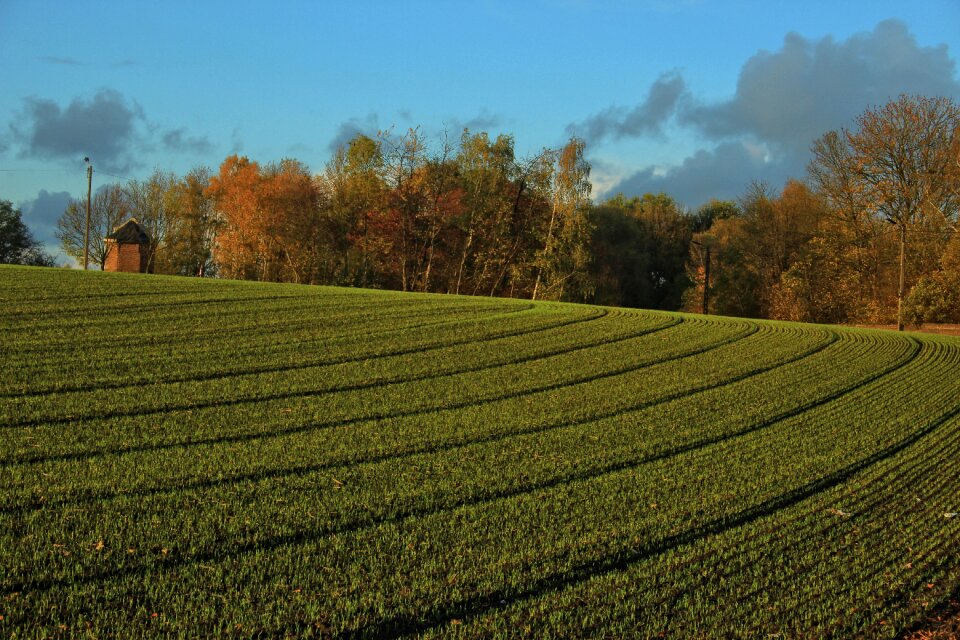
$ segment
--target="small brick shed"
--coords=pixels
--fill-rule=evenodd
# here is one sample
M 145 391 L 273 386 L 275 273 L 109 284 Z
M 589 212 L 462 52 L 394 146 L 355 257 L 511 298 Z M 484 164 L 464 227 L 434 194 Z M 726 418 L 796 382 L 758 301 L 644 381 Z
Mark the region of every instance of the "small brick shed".
M 150 239 L 145 230 L 135 218 L 131 218 L 113 230 L 105 239 L 107 255 L 104 264 L 104 271 L 143 273 L 147 271 Z

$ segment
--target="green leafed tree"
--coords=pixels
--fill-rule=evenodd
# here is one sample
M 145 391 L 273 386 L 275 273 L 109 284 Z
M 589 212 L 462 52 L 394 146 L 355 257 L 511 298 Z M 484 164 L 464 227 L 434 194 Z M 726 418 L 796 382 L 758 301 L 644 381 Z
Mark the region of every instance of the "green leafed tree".
M 681 298 L 690 281 L 685 266 L 694 218 L 686 215 L 675 201 L 665 194 L 648 194 L 641 197 L 626 198 L 620 194 L 593 208 L 590 214 L 591 228 L 591 260 L 590 271 L 595 288 L 592 301 L 599 304 L 658 309 L 677 309 L 681 303 Z
M 53 266 L 53 258 L 43 251 L 42 246 L 34 238 L 22 220 L 22 215 L 20 209 L 15 209 L 10 201 L 0 200 L 0 263 L 7 264 L 19 264 L 37 266 Z

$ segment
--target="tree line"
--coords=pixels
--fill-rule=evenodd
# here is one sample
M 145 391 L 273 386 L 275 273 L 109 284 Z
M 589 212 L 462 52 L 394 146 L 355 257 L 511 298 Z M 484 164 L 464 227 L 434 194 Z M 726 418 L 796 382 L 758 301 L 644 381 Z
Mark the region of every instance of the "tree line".
M 236 155 L 226 158 L 216 173 L 200 167 L 182 177 L 156 170 L 150 178 L 99 190 L 92 203 L 93 228 L 90 255 L 102 266 L 106 258 L 105 235 L 126 218 L 135 216 L 150 234 L 149 268 L 156 273 L 203 275 L 270 281 L 389 288 L 398 290 L 557 299 L 583 299 L 592 293 L 588 269 L 590 182 L 583 141 L 575 138 L 559 149 L 547 149 L 531 158 L 517 158 L 512 136 L 464 132 L 458 141 L 443 140 L 432 147 L 418 129 L 400 135 L 358 136 L 337 152 L 321 173 L 313 176 L 304 164 L 291 158 L 267 165 Z M 59 221 L 58 234 L 66 254 L 82 255 L 86 202 L 73 201 Z
M 957 231 L 960 202 L 960 108 L 949 99 L 906 95 L 883 106 L 865 110 L 850 129 L 827 132 L 812 143 L 806 182 L 791 180 L 778 195 L 762 185 L 753 185 L 740 200 L 737 214 L 720 218 L 694 238 L 712 249 L 716 276 L 711 285 L 711 312 L 826 323 L 912 323 L 960 321 L 960 242 Z M 697 271 L 691 279 L 702 288 L 703 276 Z
M 427 140 L 420 130 L 356 137 L 338 150 L 318 175 L 293 158 L 266 165 L 238 155 L 227 157 L 216 172 L 200 167 L 180 176 L 157 170 L 149 178 L 99 189 L 92 203 L 91 257 L 102 265 L 105 258 L 104 236 L 128 217 L 135 216 L 151 235 L 149 267 L 157 273 L 539 299 L 832 323 L 907 322 L 960 322 L 960 240 L 957 233 L 960 186 L 960 108 L 950 99 L 906 96 L 863 112 L 851 128 L 828 132 L 812 143 L 808 173 L 778 188 L 753 182 L 736 201 L 714 200 L 691 212 L 666 193 L 592 201 L 584 141 L 577 138 L 529 157 L 517 157 L 513 136 L 463 131 L 458 139 Z M 85 202 L 74 201 L 59 220 L 58 234 L 67 255 L 82 256 Z

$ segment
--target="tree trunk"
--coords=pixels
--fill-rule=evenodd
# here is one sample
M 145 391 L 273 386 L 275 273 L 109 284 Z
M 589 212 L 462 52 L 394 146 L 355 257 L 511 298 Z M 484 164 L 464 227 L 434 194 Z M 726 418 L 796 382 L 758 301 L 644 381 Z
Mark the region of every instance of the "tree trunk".
M 543 256 L 545 260 L 549 255 L 551 247 L 553 231 L 558 205 L 556 196 L 555 196 L 551 212 L 551 215 L 548 227 L 548 234 L 545 243 Z M 542 275 L 543 264 L 541 263 L 538 267 L 531 300 L 535 301 L 537 297 Z
M 906 232 L 905 224 L 900 223 L 900 245 L 899 268 L 898 306 L 897 313 L 897 323 L 898 331 L 904 331 L 903 313 L 902 315 L 905 283 L 905 254 Z

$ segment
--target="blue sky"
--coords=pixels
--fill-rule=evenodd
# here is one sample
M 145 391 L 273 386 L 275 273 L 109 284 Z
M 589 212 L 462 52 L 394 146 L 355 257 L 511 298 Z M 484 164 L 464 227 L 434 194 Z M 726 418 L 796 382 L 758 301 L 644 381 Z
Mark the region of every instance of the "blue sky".
M 143 178 L 155 168 L 183 173 L 200 163 L 215 168 L 232 152 L 263 162 L 294 156 L 319 173 L 337 144 L 359 131 L 419 126 L 436 141 L 445 129 L 456 137 L 462 128 L 514 135 L 520 155 L 560 144 L 574 133 L 587 139 L 595 196 L 665 191 L 692 208 L 712 197 L 735 198 L 752 180 L 763 179 L 778 189 L 788 176 L 802 177 L 811 141 L 827 130 L 849 125 L 862 110 L 909 92 L 960 98 L 960 4 L 956 0 L 886 1 L 593 0 L 350 2 L 48 2 L 40 0 L 0 0 L 0 198 L 14 201 L 37 237 L 55 246 L 54 223 L 69 199 L 86 193 L 84 156 L 92 157 L 95 188 L 123 178 Z

